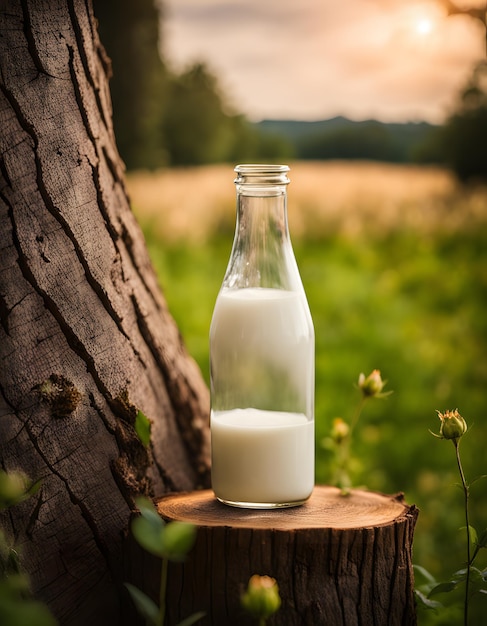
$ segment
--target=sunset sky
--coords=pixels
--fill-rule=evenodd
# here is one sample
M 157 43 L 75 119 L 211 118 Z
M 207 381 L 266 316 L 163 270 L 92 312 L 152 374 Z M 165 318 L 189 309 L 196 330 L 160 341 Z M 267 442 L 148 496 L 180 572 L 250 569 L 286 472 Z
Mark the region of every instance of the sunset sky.
M 440 123 L 449 111 L 459 90 L 463 87 L 475 62 L 485 57 L 485 30 L 480 21 L 463 16 L 449 16 L 438 0 L 266 0 L 165 0 L 165 17 L 163 31 L 163 54 L 167 60 L 178 72 L 194 61 L 204 61 L 216 76 L 226 98 L 236 110 L 255 120 L 266 118 L 303 119 L 323 119 L 341 114 L 356 119 L 376 118 L 386 121 L 423 120 Z M 456 0 L 457 6 L 485 6 L 485 0 Z

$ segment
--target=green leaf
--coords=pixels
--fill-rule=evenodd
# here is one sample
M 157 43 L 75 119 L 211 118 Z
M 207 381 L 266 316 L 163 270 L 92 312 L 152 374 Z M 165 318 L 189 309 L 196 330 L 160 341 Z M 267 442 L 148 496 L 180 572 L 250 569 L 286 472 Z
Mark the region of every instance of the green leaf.
M 461 579 L 465 578 L 468 568 L 466 567 L 464 568 L 463 568 L 454 572 L 453 577 L 452 579 L 454 580 L 458 577 Z
M 132 532 L 136 540 L 140 546 L 150 553 L 156 556 L 163 557 L 165 554 L 165 546 L 163 537 L 165 528 L 161 519 L 159 518 L 160 523 L 158 523 L 152 518 L 141 516 L 134 519 L 131 526 Z
M 472 584 L 480 584 L 484 582 L 483 572 L 478 568 L 471 565 L 470 570 L 470 580 Z
M 127 588 L 139 614 L 155 626 L 157 626 L 159 619 L 159 609 L 152 599 L 136 587 L 128 582 L 123 585 Z
M 447 593 L 453 591 L 457 586 L 457 581 L 453 581 L 443 582 L 438 584 L 429 592 L 428 597 L 429 598 L 440 593 Z
M 476 529 L 473 526 L 469 525 L 468 528 L 470 543 L 472 546 L 476 546 L 478 542 L 478 537 Z M 465 526 L 460 529 L 464 531 L 465 531 L 467 527 Z
M 27 576 L 28 575 L 17 573 L 8 574 L 0 580 L 0 598 L 10 595 L 14 597 L 20 598 L 28 596 L 29 592 L 29 580 Z
M 471 481 L 470 486 L 471 486 L 477 482 L 478 481 L 482 479 L 487 478 L 487 475 L 484 474 L 477 477 Z
M 438 583 L 437 582 L 433 575 L 427 570 L 423 567 L 419 565 L 413 564 L 413 570 L 423 576 L 426 581 L 430 584 L 436 585 Z
M 205 612 L 201 611 L 200 611 L 188 617 L 178 624 L 178 626 L 190 626 L 198 621 L 203 618 L 206 614 Z
M 3 598 L 0 607 L 0 624 L 11 626 L 58 626 L 58 623 L 46 606 L 39 602 L 20 600 L 14 600 L 10 598 Z
M 160 516 L 156 508 L 153 503 L 149 498 L 142 496 L 135 498 L 135 502 L 137 507 L 141 513 L 142 516 L 150 520 L 155 524 L 164 525 L 165 523 Z
M 131 527 L 134 536 L 138 543 L 146 550 L 152 554 L 164 558 L 168 556 L 168 551 L 166 533 L 166 527 L 169 526 L 161 517 L 150 499 L 143 497 L 136 498 L 136 504 L 140 511 L 141 515 L 133 520 Z M 171 536 L 169 536 L 169 548 L 171 545 Z
M 419 601 L 419 603 L 426 607 L 426 608 L 433 609 L 439 608 L 443 606 L 440 602 L 433 600 L 431 600 L 420 591 L 416 589 L 415 588 L 414 593 L 416 597 Z
M 29 592 L 29 581 L 27 576 L 23 574 L 13 574 L 0 578 L 0 624 L 11 626 L 24 626 L 27 624 L 30 626 L 57 626 L 57 621 L 50 612 L 47 606 L 31 598 Z
M 172 521 L 166 525 L 163 535 L 164 556 L 169 560 L 174 561 L 179 561 L 183 560 L 193 545 L 196 537 L 196 527 L 192 524 L 186 522 Z
M 482 548 L 483 548 L 487 547 L 487 527 L 482 533 L 478 541 L 478 546 Z
M 144 446 L 146 447 L 150 444 L 151 428 L 151 423 L 149 419 L 145 415 L 142 411 L 138 410 L 135 421 L 135 429 L 138 436 Z

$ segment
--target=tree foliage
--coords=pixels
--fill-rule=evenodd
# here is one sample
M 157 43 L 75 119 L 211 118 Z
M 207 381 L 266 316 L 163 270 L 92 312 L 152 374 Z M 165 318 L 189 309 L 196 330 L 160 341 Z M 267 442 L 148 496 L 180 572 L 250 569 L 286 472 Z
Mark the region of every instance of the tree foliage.
M 198 165 L 227 161 L 283 158 L 291 155 L 289 143 L 283 138 L 261 133 L 243 115 L 231 110 L 216 78 L 204 63 L 196 63 L 179 74 L 171 70 L 159 53 L 160 21 L 163 17 L 163 5 L 158 2 L 159 12 L 151 0 L 97 0 L 95 9 L 100 25 L 101 38 L 112 61 L 113 75 L 111 81 L 114 125 L 119 149 L 128 169 L 159 167 L 165 165 Z
M 167 89 L 169 73 L 158 52 L 159 24 L 159 14 L 152 0 L 94 0 L 95 14 L 98 20 L 100 37 L 112 62 L 112 74 L 110 82 L 110 89 L 113 106 L 113 122 L 118 148 L 128 168 L 147 167 L 156 167 L 168 159 L 161 139 L 162 131 L 162 117 L 167 97 Z
M 471 77 L 461 94 L 456 111 L 449 118 L 442 132 L 442 144 L 445 162 L 449 165 L 462 182 L 466 182 L 474 180 L 487 181 L 487 159 L 486 155 L 487 135 L 487 61 L 482 61 L 474 69 Z

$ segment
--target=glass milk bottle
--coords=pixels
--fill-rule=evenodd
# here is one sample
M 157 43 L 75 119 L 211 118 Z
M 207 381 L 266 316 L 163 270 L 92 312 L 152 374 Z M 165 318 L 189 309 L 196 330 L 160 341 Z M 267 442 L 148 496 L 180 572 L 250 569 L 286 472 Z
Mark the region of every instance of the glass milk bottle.
M 248 508 L 267 508 L 295 506 L 303 503 L 311 494 L 314 484 L 314 331 L 310 312 L 289 237 L 287 217 L 287 165 L 252 165 L 236 166 L 237 213 L 235 237 L 227 270 L 215 304 L 210 331 L 212 486 L 216 497 L 226 504 Z

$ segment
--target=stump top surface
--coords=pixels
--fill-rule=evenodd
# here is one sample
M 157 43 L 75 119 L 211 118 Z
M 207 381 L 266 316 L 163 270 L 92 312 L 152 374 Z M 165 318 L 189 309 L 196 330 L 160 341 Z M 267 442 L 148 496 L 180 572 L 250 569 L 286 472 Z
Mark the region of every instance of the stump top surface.
M 204 490 L 185 493 L 170 494 L 160 499 L 157 503 L 159 514 L 167 521 L 175 520 L 188 522 L 201 526 L 263 529 L 290 530 L 318 528 L 330 528 L 343 529 L 375 527 L 389 524 L 404 516 L 410 509 L 400 496 L 391 496 L 360 490 L 353 490 L 347 495 L 342 495 L 338 488 L 326 486 L 316 486 L 309 500 L 301 506 L 286 509 L 256 510 L 236 508 L 222 504 L 216 499 L 212 490 Z

